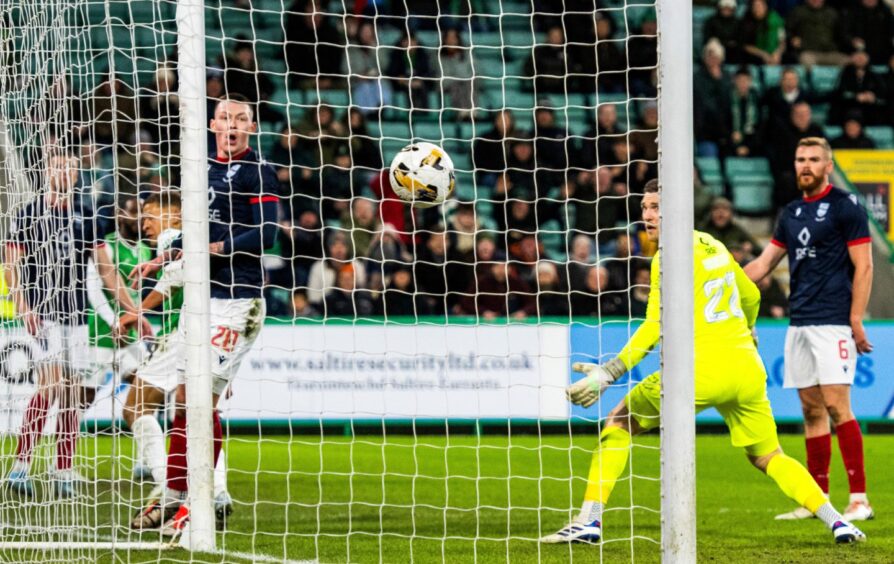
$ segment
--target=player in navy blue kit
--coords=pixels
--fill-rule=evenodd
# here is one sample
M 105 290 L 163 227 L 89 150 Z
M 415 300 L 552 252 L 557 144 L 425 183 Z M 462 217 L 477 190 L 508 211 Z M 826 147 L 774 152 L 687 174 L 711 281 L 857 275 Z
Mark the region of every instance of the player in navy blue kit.
M 768 275 L 784 256 L 788 255 L 791 285 L 790 302 L 791 318 L 785 346 L 785 387 L 798 389 L 804 415 L 808 469 L 828 496 L 829 490 L 829 472 L 831 453 L 831 420 L 835 425 L 840 449 L 849 480 L 850 500 L 843 517 L 850 521 L 871 519 L 874 515 L 866 495 L 862 433 L 851 409 L 850 390 L 854 377 L 857 355 L 871 352 L 872 346 L 867 337 L 862 321 L 870 295 L 872 276 L 871 242 L 867 213 L 855 196 L 828 183 L 833 167 L 831 148 L 825 138 L 809 137 L 801 140 L 796 151 L 795 164 L 797 179 L 803 198 L 787 205 L 781 212 L 773 239 L 760 256 L 745 267 L 745 271 L 754 282 Z M 800 508 L 780 516 L 776 519 L 801 519 L 813 516 Z
M 211 299 L 210 303 L 212 395 L 213 406 L 228 386 L 259 333 L 265 316 L 265 303 L 262 295 L 264 272 L 261 259 L 265 249 L 273 246 L 276 236 L 279 186 L 275 170 L 249 148 L 249 138 L 256 130 L 253 106 L 246 98 L 236 95 L 230 95 L 217 104 L 210 124 L 218 145 L 216 155 L 208 160 Z M 186 442 L 186 417 L 183 409 L 178 409 L 171 427 L 168 455 L 166 488 L 160 500 L 153 502 L 133 520 L 132 525 L 136 529 L 153 528 L 163 524 L 162 533 L 168 536 L 178 536 L 190 515 L 185 503 L 187 489 Z M 219 416 L 214 411 L 214 463 L 220 454 L 222 434 Z M 119 320 L 120 331 L 137 320 L 131 316 Z M 187 360 L 183 356 L 178 371 L 182 377 Z M 182 387 L 177 396 L 182 400 Z
M 134 306 L 114 265 L 97 259 L 96 251 L 104 252 L 101 235 L 97 233 L 95 220 L 73 190 L 78 177 L 78 160 L 69 154 L 58 152 L 47 158 L 45 184 L 34 199 L 17 212 L 11 223 L 5 254 L 5 272 L 18 317 L 28 333 L 38 340 L 40 353 L 36 360 L 37 388 L 25 411 L 16 451 L 16 460 L 6 480 L 8 487 L 24 497 L 35 495 L 29 472 L 33 450 L 42 435 L 49 410 L 55 402 L 58 406 L 56 425 L 56 465 L 52 476 L 54 492 L 62 498 L 75 495 L 76 482 L 81 480 L 72 466 L 79 429 L 80 411 L 93 401 L 99 376 L 104 374 L 90 345 L 87 322 L 88 306 L 88 273 L 93 269 L 89 262 L 94 261 L 103 284 L 124 308 L 133 310 Z

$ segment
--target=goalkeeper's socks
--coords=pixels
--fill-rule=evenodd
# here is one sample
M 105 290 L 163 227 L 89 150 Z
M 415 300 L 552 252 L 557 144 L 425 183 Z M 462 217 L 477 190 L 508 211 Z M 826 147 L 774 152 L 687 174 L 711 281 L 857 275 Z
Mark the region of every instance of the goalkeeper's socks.
M 816 517 L 822 521 L 831 530 L 836 523 L 844 521 L 843 517 L 829 502 L 825 502 L 815 513 Z
M 577 519 L 577 522 L 582 523 L 591 523 L 594 521 L 602 522 L 602 517 L 604 508 L 604 504 L 602 502 L 590 501 L 584 501 Z
M 164 484 L 166 475 L 165 458 L 165 443 L 163 431 L 157 419 L 152 415 L 143 415 L 135 420 L 132 426 L 132 430 L 137 449 L 137 459 L 143 462 L 149 469 L 155 484 Z
M 589 471 L 587 488 L 584 495 L 584 501 L 596 501 L 606 503 L 618 479 L 625 469 L 630 452 L 631 436 L 627 430 L 614 426 L 608 426 L 603 429 L 600 435 L 599 443 L 594 451 Z

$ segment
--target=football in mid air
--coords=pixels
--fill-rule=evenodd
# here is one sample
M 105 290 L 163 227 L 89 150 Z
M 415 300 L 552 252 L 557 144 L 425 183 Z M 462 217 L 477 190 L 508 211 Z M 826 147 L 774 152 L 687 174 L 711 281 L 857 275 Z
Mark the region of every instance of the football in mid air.
M 434 144 L 426 142 L 419 142 L 408 145 L 399 151 L 392 161 L 389 173 L 391 186 L 399 198 L 417 207 L 430 207 L 443 203 L 453 191 L 455 183 L 453 162 L 448 154 L 441 148 Z

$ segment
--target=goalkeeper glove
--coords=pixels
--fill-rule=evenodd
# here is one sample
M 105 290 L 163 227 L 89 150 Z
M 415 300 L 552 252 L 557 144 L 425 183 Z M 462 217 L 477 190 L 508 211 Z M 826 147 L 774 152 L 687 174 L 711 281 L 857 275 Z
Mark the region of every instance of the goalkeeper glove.
M 566 389 L 566 397 L 572 403 L 586 408 L 594 404 L 608 386 L 614 382 L 626 372 L 626 368 L 620 359 L 616 358 L 603 365 L 579 362 L 572 364 L 572 371 L 587 375 Z

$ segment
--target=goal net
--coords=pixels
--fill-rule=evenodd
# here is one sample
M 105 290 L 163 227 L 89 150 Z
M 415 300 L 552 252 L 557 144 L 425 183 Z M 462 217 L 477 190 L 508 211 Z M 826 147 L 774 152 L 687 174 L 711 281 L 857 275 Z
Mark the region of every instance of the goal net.
M 3 25 L 0 70 L 0 229 L 7 234 L 5 323 L 1 340 L 5 477 L 0 503 L 0 555 L 10 560 L 319 561 L 553 560 L 655 559 L 660 551 L 658 438 L 636 438 L 605 514 L 605 537 L 601 546 L 548 546 L 537 543 L 578 514 L 601 421 L 632 385 L 659 365 L 655 353 L 589 409 L 571 407 L 565 397 L 573 362 L 603 362 L 616 355 L 644 316 L 653 252 L 640 224 L 639 197 L 646 182 L 657 176 L 657 35 L 654 3 L 627 2 L 238 0 L 204 5 L 206 124 L 216 119 L 219 100 L 245 96 L 251 111 L 250 153 L 227 153 L 239 137 L 234 117 L 207 131 L 208 166 L 225 166 L 222 184 L 209 187 L 210 220 L 234 230 L 259 228 L 263 251 L 226 251 L 211 259 L 213 293 L 221 267 L 238 271 L 252 255 L 264 285 L 230 287 L 265 297 L 267 318 L 217 407 L 225 432 L 211 500 L 221 519 L 211 555 L 187 551 L 189 530 L 176 538 L 131 523 L 165 488 L 165 482 L 134 438 L 133 418 L 151 414 L 172 444 L 178 392 L 164 389 L 157 409 L 133 400 L 137 387 L 154 381 L 143 367 L 167 350 L 179 305 L 173 298 L 145 315 L 157 336 L 141 338 L 136 330 L 111 338 L 113 321 L 148 297 L 175 256 L 167 253 L 162 274 L 138 276 L 133 267 L 156 258 L 170 244 L 157 225 L 191 236 L 187 205 L 171 212 L 170 197 L 186 183 L 181 114 L 178 38 L 197 31 L 178 18 L 176 1 L 71 0 L 0 2 Z M 416 209 L 396 198 L 387 167 L 400 148 L 417 141 L 435 142 L 455 164 L 456 192 L 441 206 Z M 246 329 L 214 333 L 239 322 L 212 308 L 212 341 L 199 355 L 246 338 Z M 235 209 L 227 220 L 215 197 L 236 206 L 277 201 L 276 217 Z M 80 343 L 81 313 L 97 324 Z M 26 465 L 21 451 L 34 438 Z M 251 166 L 263 172 L 243 182 Z M 165 365 L 176 375 L 177 358 Z

